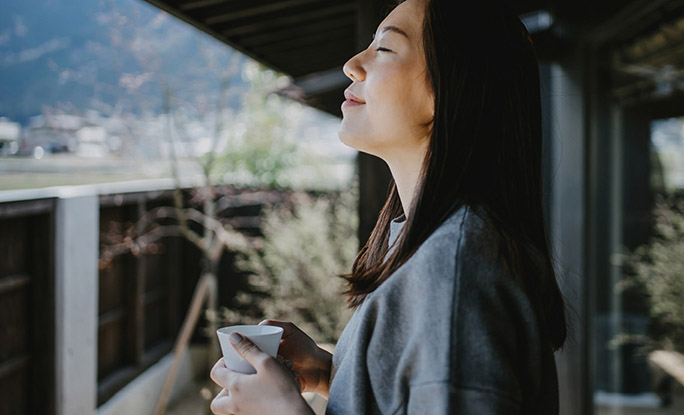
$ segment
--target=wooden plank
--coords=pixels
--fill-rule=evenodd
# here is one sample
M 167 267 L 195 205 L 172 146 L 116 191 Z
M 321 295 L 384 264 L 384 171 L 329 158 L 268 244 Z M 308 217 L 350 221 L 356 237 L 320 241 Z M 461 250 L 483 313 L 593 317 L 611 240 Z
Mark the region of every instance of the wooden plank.
M 14 290 L 21 288 L 29 284 L 32 278 L 28 275 L 12 275 L 4 278 L 0 278 L 0 296 Z
M 152 303 L 156 302 L 163 298 L 167 296 L 167 292 L 165 288 L 159 288 L 161 289 L 156 289 L 152 291 L 147 291 L 143 296 L 143 305 L 147 306 L 148 305 Z
M 38 200 L 4 203 L 0 203 L 0 218 L 4 219 L 28 216 L 33 216 L 50 212 L 54 210 L 54 199 L 36 199 Z
M 22 354 L 13 357 L 1 363 L 0 364 L 0 379 L 5 378 L 9 376 L 15 372 L 24 368 L 27 366 L 31 359 L 30 355 L 26 354 Z
M 259 2 L 252 0 L 250 6 L 242 9 L 232 8 L 223 13 L 213 13 L 203 19 L 208 25 L 212 25 L 220 23 L 224 23 L 250 17 L 255 17 L 271 13 L 284 13 L 288 12 L 295 7 L 308 6 L 322 1 L 320 0 L 304 0 L 266 1 Z
M 29 262 L 29 271 L 33 280 L 31 286 L 32 297 L 30 338 L 32 359 L 30 373 L 30 388 L 27 393 L 37 390 L 41 390 L 41 399 L 30 399 L 30 413 L 46 415 L 54 415 L 56 411 L 56 398 L 55 329 L 55 240 L 55 210 L 51 210 L 32 221 L 30 257 L 40 259 Z
M 167 245 L 167 250 L 166 254 L 169 258 L 173 258 L 173 261 L 167 261 L 167 275 L 169 278 L 169 300 L 167 304 L 167 321 L 169 333 L 176 333 L 180 327 L 180 297 L 179 293 L 180 287 L 180 277 L 184 259 L 185 252 L 182 252 L 181 246 L 183 239 L 179 238 L 172 238 Z
M 189 1 L 183 2 L 177 8 L 182 11 L 186 11 L 198 9 L 222 4 L 226 2 L 226 0 L 197 0 L 193 1 Z
M 0 297 L 0 326 L 4 335 L 0 341 L 0 360 L 16 355 L 30 352 L 30 332 L 33 328 L 31 324 L 31 293 L 29 289 L 12 290 L 9 294 Z
M 17 217 L 12 219 L 8 218 L 0 219 L 0 244 L 3 248 L 0 252 L 0 275 L 5 276 L 26 273 L 26 269 L 27 265 L 30 261 L 30 253 L 28 248 L 32 242 L 30 236 L 31 224 L 35 219 L 35 217 Z
M 98 320 L 98 327 L 102 328 L 103 327 L 112 324 L 121 320 L 126 316 L 126 312 L 121 306 L 120 308 L 112 309 L 105 312 L 99 315 Z
M 134 205 L 141 202 L 162 199 L 172 199 L 173 190 L 154 190 L 156 191 L 134 192 L 130 193 L 108 194 L 104 194 L 99 196 L 101 208 L 108 208 L 120 206 L 127 206 Z
M 144 332 L 145 310 L 143 301 L 144 285 L 145 263 L 147 259 L 145 255 L 141 255 L 135 258 L 135 268 L 133 290 L 131 294 L 133 307 L 132 312 L 133 330 L 134 356 L 134 361 L 139 365 L 142 361 L 144 350 Z M 146 206 L 144 202 L 137 203 L 137 211 L 136 220 L 145 214 Z M 144 230 L 141 224 L 138 233 L 142 233 Z
M 294 58 L 292 60 L 306 59 L 309 57 L 316 57 L 322 54 L 335 58 L 339 57 L 339 48 L 352 50 L 354 43 L 350 38 L 353 37 L 354 29 L 353 25 L 325 31 L 314 35 L 301 36 L 295 39 L 286 39 L 282 41 L 275 39 L 268 44 L 257 46 L 253 48 L 255 52 L 274 59 Z
M 348 16 L 353 24 L 355 20 L 356 5 L 352 2 L 346 2 L 348 3 L 327 5 L 324 7 L 310 7 L 300 12 L 281 16 L 274 19 L 268 19 L 261 17 L 260 19 L 244 20 L 227 24 L 218 24 L 214 26 L 216 30 L 220 32 L 225 36 L 231 38 L 235 38 L 235 42 L 241 42 L 241 38 L 247 36 L 253 35 L 268 34 L 270 31 L 294 27 L 304 27 L 315 22 L 326 21 L 332 18 L 342 15 Z
M 279 30 L 273 30 L 268 33 L 244 37 L 239 40 L 245 47 L 254 48 L 269 46 L 275 44 L 280 44 L 299 41 L 313 37 L 324 36 L 341 31 L 349 31 L 354 32 L 355 28 L 352 14 L 348 14 L 334 19 L 325 20 L 321 21 L 316 24 L 308 24 L 300 28 L 296 27 L 289 27 Z M 349 41 L 353 42 L 353 38 Z

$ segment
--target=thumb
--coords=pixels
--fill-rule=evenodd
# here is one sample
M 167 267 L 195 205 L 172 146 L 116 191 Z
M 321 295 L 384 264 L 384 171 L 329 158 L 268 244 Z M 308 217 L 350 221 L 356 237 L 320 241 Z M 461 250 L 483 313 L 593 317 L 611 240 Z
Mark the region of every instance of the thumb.
M 249 363 L 253 366 L 265 355 L 251 340 L 244 336 L 238 333 L 234 332 L 229 335 L 229 340 L 236 352 L 242 357 Z

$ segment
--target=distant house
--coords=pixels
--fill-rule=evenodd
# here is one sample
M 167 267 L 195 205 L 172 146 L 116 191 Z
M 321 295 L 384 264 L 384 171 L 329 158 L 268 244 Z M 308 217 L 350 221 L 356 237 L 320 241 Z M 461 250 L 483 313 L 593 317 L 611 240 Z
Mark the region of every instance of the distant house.
M 19 149 L 19 141 L 21 134 L 21 126 L 19 123 L 11 122 L 7 117 L 0 117 L 0 155 L 9 155 L 16 154 Z
M 29 123 L 28 130 L 21 146 L 21 153 L 25 155 L 36 155 L 46 153 L 71 152 L 75 151 L 78 143 L 76 133 L 83 125 L 83 121 L 77 116 L 57 114 L 59 115 L 40 115 L 32 117 Z
M 101 126 L 85 126 L 76 131 L 76 136 L 78 143 L 76 151 L 77 155 L 81 157 L 104 157 L 108 154 L 107 139 L 108 135 L 106 129 Z

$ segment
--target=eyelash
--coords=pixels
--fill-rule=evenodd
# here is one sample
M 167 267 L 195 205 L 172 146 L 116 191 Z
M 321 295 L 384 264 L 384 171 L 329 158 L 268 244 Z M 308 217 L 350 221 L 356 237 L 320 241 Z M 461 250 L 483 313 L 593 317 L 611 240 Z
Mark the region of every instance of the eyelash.
M 379 47 L 375 50 L 377 51 L 392 52 L 392 51 L 386 48 L 382 47 Z

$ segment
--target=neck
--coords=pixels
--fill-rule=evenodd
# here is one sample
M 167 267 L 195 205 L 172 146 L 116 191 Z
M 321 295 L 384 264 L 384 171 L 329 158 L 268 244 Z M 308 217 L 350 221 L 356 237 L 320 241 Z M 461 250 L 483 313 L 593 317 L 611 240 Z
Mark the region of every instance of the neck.
M 410 214 L 410 209 L 413 201 L 420 176 L 426 149 L 424 146 L 419 149 L 412 151 L 404 151 L 399 157 L 389 158 L 386 161 L 390 169 L 395 182 L 404 213 L 404 215 L 408 218 Z

